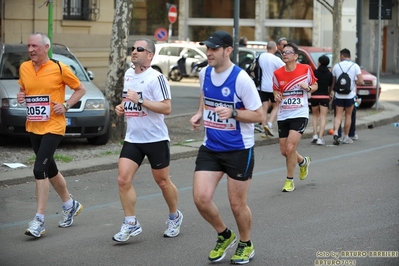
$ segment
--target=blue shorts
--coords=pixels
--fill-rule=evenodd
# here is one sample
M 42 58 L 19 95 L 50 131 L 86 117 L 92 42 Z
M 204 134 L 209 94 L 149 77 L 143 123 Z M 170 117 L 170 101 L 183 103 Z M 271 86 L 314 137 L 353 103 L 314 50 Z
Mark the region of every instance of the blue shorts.
M 335 100 L 335 106 L 342 107 L 350 107 L 354 105 L 354 100 L 353 98 L 347 99 L 342 99 L 337 98 L 333 99 Z

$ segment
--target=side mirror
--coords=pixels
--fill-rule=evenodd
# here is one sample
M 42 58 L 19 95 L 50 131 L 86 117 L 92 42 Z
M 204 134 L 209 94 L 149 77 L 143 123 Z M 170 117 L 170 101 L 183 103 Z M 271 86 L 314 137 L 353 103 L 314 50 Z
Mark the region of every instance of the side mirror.
M 87 71 L 87 73 L 89 77 L 90 80 L 93 80 L 94 78 L 94 73 L 91 71 Z

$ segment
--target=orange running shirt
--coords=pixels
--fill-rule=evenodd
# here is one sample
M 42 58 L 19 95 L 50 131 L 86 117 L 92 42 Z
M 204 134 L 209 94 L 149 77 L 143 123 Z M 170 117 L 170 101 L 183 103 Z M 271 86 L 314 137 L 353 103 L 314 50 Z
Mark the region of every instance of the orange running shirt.
M 26 131 L 31 132 L 35 134 L 42 135 L 49 133 L 60 135 L 65 135 L 66 127 L 66 120 L 65 115 L 58 115 L 54 113 L 52 102 L 63 103 L 65 102 L 65 85 L 68 85 L 71 89 L 79 87 L 80 81 L 73 73 L 70 68 L 61 62 L 62 75 L 58 64 L 50 60 L 43 64 L 37 72 L 36 72 L 31 60 L 21 64 L 19 71 L 20 77 L 18 82 L 21 87 L 25 89 L 26 96 L 39 96 L 35 99 L 45 99 L 47 95 L 49 98 L 49 103 L 44 103 L 44 105 L 50 105 L 49 116 L 47 121 L 26 121 Z

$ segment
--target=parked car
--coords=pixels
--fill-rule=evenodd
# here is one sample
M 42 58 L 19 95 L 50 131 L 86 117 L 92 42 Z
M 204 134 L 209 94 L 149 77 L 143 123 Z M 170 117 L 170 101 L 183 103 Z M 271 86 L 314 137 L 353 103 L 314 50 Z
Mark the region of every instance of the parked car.
M 376 92 L 377 78 L 364 69 L 361 69 L 362 74 L 364 82 L 364 85 L 357 85 L 357 94 L 359 98 L 362 98 L 361 107 L 366 108 L 370 108 L 375 104 L 376 100 Z M 299 49 L 298 62 L 301 63 L 308 64 L 313 68 L 311 69 L 316 69 L 318 65 L 318 58 L 323 55 L 327 55 L 330 59 L 330 63 L 329 67 L 332 67 L 332 48 L 312 47 L 300 46 Z M 381 92 L 381 87 L 379 90 L 379 95 Z
M 255 49 L 244 47 L 239 47 L 238 54 L 238 66 L 241 68 L 245 70 L 256 58 L 258 56 L 262 53 L 268 51 L 265 49 Z M 233 60 L 233 52 L 231 55 L 231 59 L 234 63 L 235 60 Z
M 95 76 L 89 71 L 86 71 L 78 60 L 71 52 L 68 47 L 58 44 L 54 44 L 52 58 L 62 62 L 71 68 L 86 88 L 86 93 L 79 102 L 70 108 L 66 115 L 66 137 L 83 138 L 87 138 L 88 142 L 95 145 L 103 145 L 107 143 L 109 139 L 110 123 L 109 105 L 103 94 L 91 81 Z M 25 127 L 26 117 L 26 104 L 18 104 L 16 97 L 20 87 L 18 83 L 19 75 L 19 68 L 22 62 L 30 60 L 26 44 L 8 44 L 0 43 L 0 142 L 5 140 L 5 136 L 14 137 L 28 137 Z M 66 92 L 66 101 L 72 95 L 73 91 L 67 87 Z
M 196 63 L 207 59 L 206 54 L 206 48 L 207 47 L 188 43 L 183 42 L 179 43 L 168 43 L 156 44 L 156 51 L 153 59 L 151 65 L 153 68 L 167 76 L 171 69 L 172 65 L 177 65 L 177 61 L 180 59 L 183 54 L 187 54 L 186 61 L 186 72 L 189 73 L 191 72 L 191 67 L 192 63 Z

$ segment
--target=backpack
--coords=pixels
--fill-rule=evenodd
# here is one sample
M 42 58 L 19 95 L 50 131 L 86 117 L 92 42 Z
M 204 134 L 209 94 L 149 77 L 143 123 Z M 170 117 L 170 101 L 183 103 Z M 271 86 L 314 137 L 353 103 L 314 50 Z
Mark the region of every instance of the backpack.
M 59 61 L 51 58 L 49 59 L 58 65 L 60 70 L 60 74 L 62 75 L 62 69 L 60 63 L 59 65 Z
M 262 74 L 262 70 L 260 66 L 259 65 L 259 56 L 261 55 L 258 55 L 254 61 L 248 66 L 246 70 L 245 70 L 253 81 L 254 81 L 255 85 L 257 88 L 261 86 Z
M 353 64 L 348 68 L 347 72 L 344 72 L 340 64 L 338 64 L 342 72 L 335 82 L 334 89 L 335 92 L 341 94 L 349 94 L 351 91 L 351 80 L 348 74 L 347 73 L 349 70 L 354 64 Z

